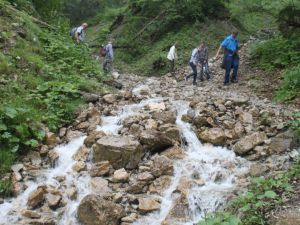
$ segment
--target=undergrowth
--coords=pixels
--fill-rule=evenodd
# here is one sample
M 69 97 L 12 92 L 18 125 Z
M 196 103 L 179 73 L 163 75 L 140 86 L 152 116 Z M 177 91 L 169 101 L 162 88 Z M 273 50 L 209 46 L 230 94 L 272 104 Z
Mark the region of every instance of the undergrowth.
M 37 148 L 42 142 L 45 136 L 45 126 L 54 131 L 69 123 L 75 116 L 76 111 L 85 104 L 84 100 L 81 98 L 80 91 L 84 91 L 99 94 L 103 92 L 104 88 L 102 85 L 103 74 L 98 63 L 91 58 L 91 53 L 88 47 L 84 45 L 75 45 L 68 35 L 68 29 L 60 28 L 54 31 L 43 29 L 38 26 L 23 12 L 18 13 L 10 11 L 9 7 L 5 7 L 7 4 L 1 1 L 2 6 L 0 10 L 2 14 L 0 18 L 0 45 L 3 51 L 0 54 L 0 87 L 1 88 L 0 99 L 0 179 L 9 171 L 13 162 L 29 150 Z M 8 181 L 0 181 L 0 195 L 7 195 L 11 186 Z

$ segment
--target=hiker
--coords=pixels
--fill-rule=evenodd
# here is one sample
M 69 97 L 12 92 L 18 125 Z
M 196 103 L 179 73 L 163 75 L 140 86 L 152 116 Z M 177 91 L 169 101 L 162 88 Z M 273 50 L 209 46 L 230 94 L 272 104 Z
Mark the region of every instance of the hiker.
M 167 56 L 167 58 L 170 62 L 170 72 L 173 74 L 175 70 L 175 61 L 177 58 L 176 43 L 176 41 L 172 47 L 171 47 Z
M 192 54 L 190 59 L 189 64 L 191 67 L 193 71 L 191 74 L 186 76 L 185 79 L 187 82 L 188 80 L 192 75 L 193 77 L 193 85 L 194 85 L 198 84 L 196 83 L 197 75 L 197 65 L 199 65 L 199 56 L 200 44 L 198 48 L 193 49 Z
M 82 25 L 76 28 L 75 29 L 74 33 L 73 34 L 73 38 L 76 42 L 78 44 L 82 43 L 85 37 L 85 31 L 88 27 L 88 24 L 87 23 L 83 23 Z
M 113 46 L 111 40 L 105 47 L 105 57 L 103 65 L 103 70 L 106 72 L 110 72 L 112 69 L 112 65 L 114 57 Z
M 229 85 L 230 81 L 233 83 L 237 83 L 238 82 L 238 78 L 239 58 L 238 51 L 239 47 L 238 40 L 237 41 L 238 32 L 234 31 L 233 33 L 226 38 L 224 40 L 221 44 L 221 45 L 216 55 L 216 58 L 218 58 L 220 53 L 221 49 L 224 49 L 224 56 L 222 66 L 225 70 L 225 74 L 224 85 Z M 230 76 L 231 70 L 233 67 L 233 73 L 231 79 Z
M 201 42 L 199 50 L 199 56 L 200 72 L 200 81 L 202 82 L 204 81 L 203 77 L 204 71 L 203 71 L 205 67 L 206 79 L 209 80 L 210 80 L 210 74 L 208 62 L 208 48 L 206 47 L 204 42 Z

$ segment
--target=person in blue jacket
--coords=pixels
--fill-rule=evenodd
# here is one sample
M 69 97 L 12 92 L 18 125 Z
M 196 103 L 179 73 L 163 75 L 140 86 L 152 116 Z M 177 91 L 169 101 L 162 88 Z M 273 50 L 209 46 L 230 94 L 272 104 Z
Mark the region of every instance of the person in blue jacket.
M 239 60 L 239 56 L 238 52 L 239 48 L 238 39 L 237 41 L 238 32 L 234 31 L 232 34 L 225 38 L 220 47 L 216 55 L 216 58 L 218 58 L 220 53 L 221 49 L 224 49 L 224 59 L 223 66 L 224 64 L 225 74 L 224 85 L 229 85 L 230 81 L 233 83 L 237 83 L 238 81 L 238 76 Z M 233 69 L 233 73 L 231 79 L 230 78 L 231 69 Z

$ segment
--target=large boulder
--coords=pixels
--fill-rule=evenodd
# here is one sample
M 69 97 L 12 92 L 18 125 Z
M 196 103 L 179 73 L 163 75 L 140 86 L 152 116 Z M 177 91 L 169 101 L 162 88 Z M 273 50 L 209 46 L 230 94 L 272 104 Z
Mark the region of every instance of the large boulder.
M 46 187 L 38 187 L 37 190 L 36 190 L 29 195 L 27 202 L 28 207 L 32 209 L 33 209 L 39 206 L 40 205 L 41 205 L 45 198 L 46 191 Z
M 168 139 L 167 135 L 161 132 L 154 130 L 146 130 L 142 132 L 139 137 L 140 142 L 144 147 L 147 151 L 149 151 L 153 153 L 160 152 L 173 146 L 173 142 L 169 137 Z
M 268 139 L 265 133 L 263 132 L 256 132 L 243 138 L 233 146 L 233 149 L 237 154 L 242 155 L 246 154 L 257 146 L 263 143 L 264 143 L 264 141 Z
M 207 129 L 199 133 L 199 137 L 201 141 L 209 143 L 216 145 L 221 145 L 225 144 L 226 140 L 226 136 L 224 130 L 221 128 L 210 128 L 212 129 Z
M 151 166 L 151 172 L 155 177 L 159 177 L 163 175 L 167 175 L 172 176 L 173 174 L 174 169 L 172 160 L 171 160 L 165 156 L 160 156 L 156 155 Z
M 120 224 L 121 218 L 125 216 L 125 211 L 123 207 L 117 204 L 112 201 L 107 200 L 103 197 L 98 196 L 94 195 L 89 195 L 85 197 L 84 197 L 79 206 L 77 211 L 79 222 L 83 224 L 84 225 L 115 225 Z
M 269 149 L 271 153 L 280 153 L 285 152 L 291 150 L 295 145 L 294 135 L 292 131 L 291 130 L 285 131 L 287 132 L 282 133 L 271 139 L 271 143 L 270 144 Z
M 156 199 L 150 198 L 139 198 L 139 210 L 140 212 L 146 214 L 144 213 L 149 213 L 154 211 L 160 209 L 160 205 L 161 205 Z
M 171 124 L 175 124 L 176 122 L 176 116 L 175 112 L 168 111 L 158 112 L 157 111 L 152 114 L 153 119 L 158 120 L 156 121 L 160 121 L 165 124 L 169 123 Z
M 95 162 L 109 161 L 112 166 L 116 169 L 125 168 L 129 169 L 133 169 L 137 167 L 137 166 L 144 154 L 142 147 L 138 141 L 131 137 L 127 136 L 114 136 L 105 136 L 98 140 L 96 144 L 93 148 L 93 155 Z
M 153 181 L 153 182 L 149 187 L 149 192 L 151 193 L 158 194 L 162 195 L 165 190 L 169 187 L 172 181 L 172 176 L 162 176 Z
M 109 161 L 103 161 L 101 162 L 100 162 L 93 164 L 90 170 L 90 173 L 91 177 L 97 177 L 104 176 L 108 174 L 111 168 L 111 163 L 110 165 Z

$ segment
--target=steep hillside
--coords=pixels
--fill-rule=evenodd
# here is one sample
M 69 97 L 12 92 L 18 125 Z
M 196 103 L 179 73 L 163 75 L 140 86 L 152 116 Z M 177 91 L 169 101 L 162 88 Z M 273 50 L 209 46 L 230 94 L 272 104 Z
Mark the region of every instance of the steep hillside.
M 57 28 L 30 16 L 25 12 L 16 9 L 6 1 L 0 0 L 0 86 L 1 90 L 0 99 L 0 176 L 5 175 L 14 160 L 31 149 L 37 148 L 44 139 L 48 129 L 55 131 L 74 118 L 76 110 L 85 103 L 79 92 L 92 92 L 98 94 L 104 90 L 101 83 L 102 73 L 99 66 L 90 56 L 89 49 L 85 46 L 77 46 L 71 41 L 66 29 Z M 0 195 L 5 193 L 10 182 L 0 181 Z

